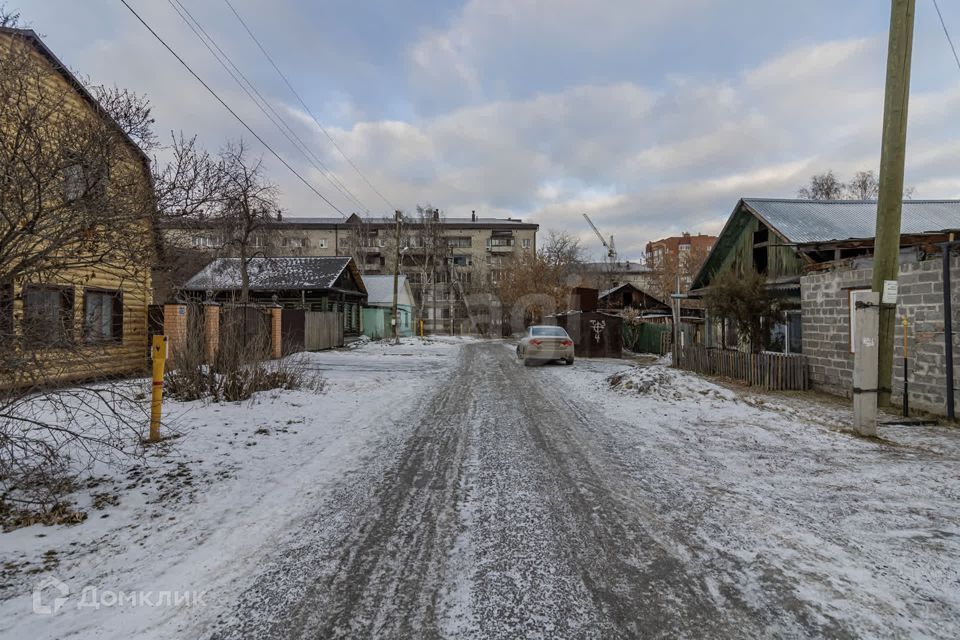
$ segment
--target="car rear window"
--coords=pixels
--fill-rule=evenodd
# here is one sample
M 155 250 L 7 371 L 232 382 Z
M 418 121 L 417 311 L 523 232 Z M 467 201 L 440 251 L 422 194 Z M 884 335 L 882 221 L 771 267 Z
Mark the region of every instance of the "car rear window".
M 563 328 L 559 327 L 533 327 L 531 330 L 531 336 L 552 337 L 567 337 L 567 334 Z

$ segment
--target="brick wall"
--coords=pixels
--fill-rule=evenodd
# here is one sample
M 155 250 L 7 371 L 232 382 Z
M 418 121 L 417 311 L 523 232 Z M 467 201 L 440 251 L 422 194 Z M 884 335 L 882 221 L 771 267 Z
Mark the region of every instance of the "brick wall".
M 895 342 L 893 400 L 898 405 L 902 402 L 903 382 L 903 331 L 900 319 L 905 313 L 910 322 L 908 332 L 910 355 L 910 408 L 943 415 L 945 411 L 945 365 L 942 266 L 942 259 L 937 259 L 901 265 Z M 812 388 L 843 396 L 851 397 L 853 357 L 849 350 L 849 289 L 871 286 L 872 268 L 863 268 L 808 275 L 801 278 L 802 321 L 803 325 L 803 352 L 808 359 Z M 960 382 L 960 258 L 954 258 L 951 263 L 955 379 Z

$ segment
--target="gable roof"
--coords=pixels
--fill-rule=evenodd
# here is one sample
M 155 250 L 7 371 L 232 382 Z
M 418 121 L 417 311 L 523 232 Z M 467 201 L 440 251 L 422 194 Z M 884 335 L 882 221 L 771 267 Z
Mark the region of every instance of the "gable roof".
M 125 142 L 132 147 L 142 162 L 149 166 L 149 159 L 144 151 L 140 147 L 118 123 L 106 111 L 97 99 L 93 97 L 84 85 L 59 59 L 46 45 L 36 32 L 31 29 L 26 29 L 7 27 L 0 27 L 0 35 L 5 34 L 17 38 L 21 38 L 28 42 L 50 63 L 54 70 L 62 76 L 80 96 L 83 100 L 89 104 L 98 116 L 104 119 L 112 125 L 122 137 Z
M 876 201 L 775 199 L 765 198 L 742 198 L 737 204 L 725 224 L 707 258 L 691 284 L 691 291 L 703 288 L 752 215 L 765 224 L 788 245 L 812 244 L 871 239 L 875 237 Z M 904 200 L 901 221 L 901 234 L 909 235 L 931 234 L 960 229 L 960 200 Z
M 381 304 L 388 303 L 392 304 L 393 296 L 393 275 L 366 275 L 364 281 L 368 296 L 368 304 Z M 407 286 L 407 280 L 405 275 L 399 275 L 398 280 L 398 299 L 403 296 Z
M 332 289 L 345 270 L 350 270 L 360 290 L 366 294 L 366 288 L 351 257 L 257 257 L 249 260 L 248 269 L 251 291 Z M 239 290 L 241 286 L 240 258 L 217 258 L 186 282 L 183 289 L 190 291 L 212 291 Z
M 598 300 L 601 300 L 610 296 L 626 288 L 628 288 L 644 296 L 650 300 L 666 307 L 669 306 L 658 297 L 653 295 L 630 282 L 626 282 L 608 289 L 599 293 Z
M 876 212 L 877 201 L 829 201 L 778 199 L 744 198 L 740 203 L 790 242 L 798 244 L 819 243 L 845 240 L 874 238 L 875 234 Z M 914 235 L 960 229 L 960 200 L 905 200 L 902 206 L 901 234 Z

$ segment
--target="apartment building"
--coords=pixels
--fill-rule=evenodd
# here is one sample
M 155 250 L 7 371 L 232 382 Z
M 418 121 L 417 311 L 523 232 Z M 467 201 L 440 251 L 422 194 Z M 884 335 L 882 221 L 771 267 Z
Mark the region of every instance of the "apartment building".
M 410 283 L 417 306 L 417 320 L 423 320 L 425 333 L 458 333 L 469 330 L 470 311 L 464 302 L 470 294 L 493 290 L 510 263 L 526 252 L 535 252 L 538 225 L 513 218 L 481 218 L 473 211 L 469 217 L 445 217 L 437 210 L 425 216 L 404 217 L 400 233 L 400 269 Z M 280 216 L 253 238 L 252 246 L 270 256 L 352 256 L 362 273 L 371 275 L 392 273 L 397 256 L 396 225 L 392 217 L 364 217 L 354 214 L 346 218 L 299 218 Z M 215 255 L 230 254 L 230 247 L 213 225 L 195 220 L 174 222 L 163 232 L 168 241 L 184 249 L 190 248 Z

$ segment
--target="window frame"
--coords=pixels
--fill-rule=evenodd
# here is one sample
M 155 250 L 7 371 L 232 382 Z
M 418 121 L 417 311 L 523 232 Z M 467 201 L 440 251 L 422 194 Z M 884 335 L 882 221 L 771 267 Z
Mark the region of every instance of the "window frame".
M 24 330 L 24 343 L 31 348 L 64 348 L 72 346 L 76 341 L 76 297 L 74 287 L 69 285 L 60 285 L 29 283 L 24 285 L 21 291 L 21 297 L 23 309 L 21 327 L 25 329 L 27 325 L 33 326 L 32 313 L 29 302 L 30 294 L 34 292 L 42 292 L 59 295 L 60 336 L 41 338 Z
M 123 291 L 100 288 L 83 288 L 83 318 L 82 327 L 83 341 L 88 344 L 122 343 L 124 335 L 123 318 L 124 314 Z M 87 305 L 92 296 L 107 297 L 111 298 L 110 323 L 110 336 L 96 335 L 91 335 L 90 326 L 87 322 Z

